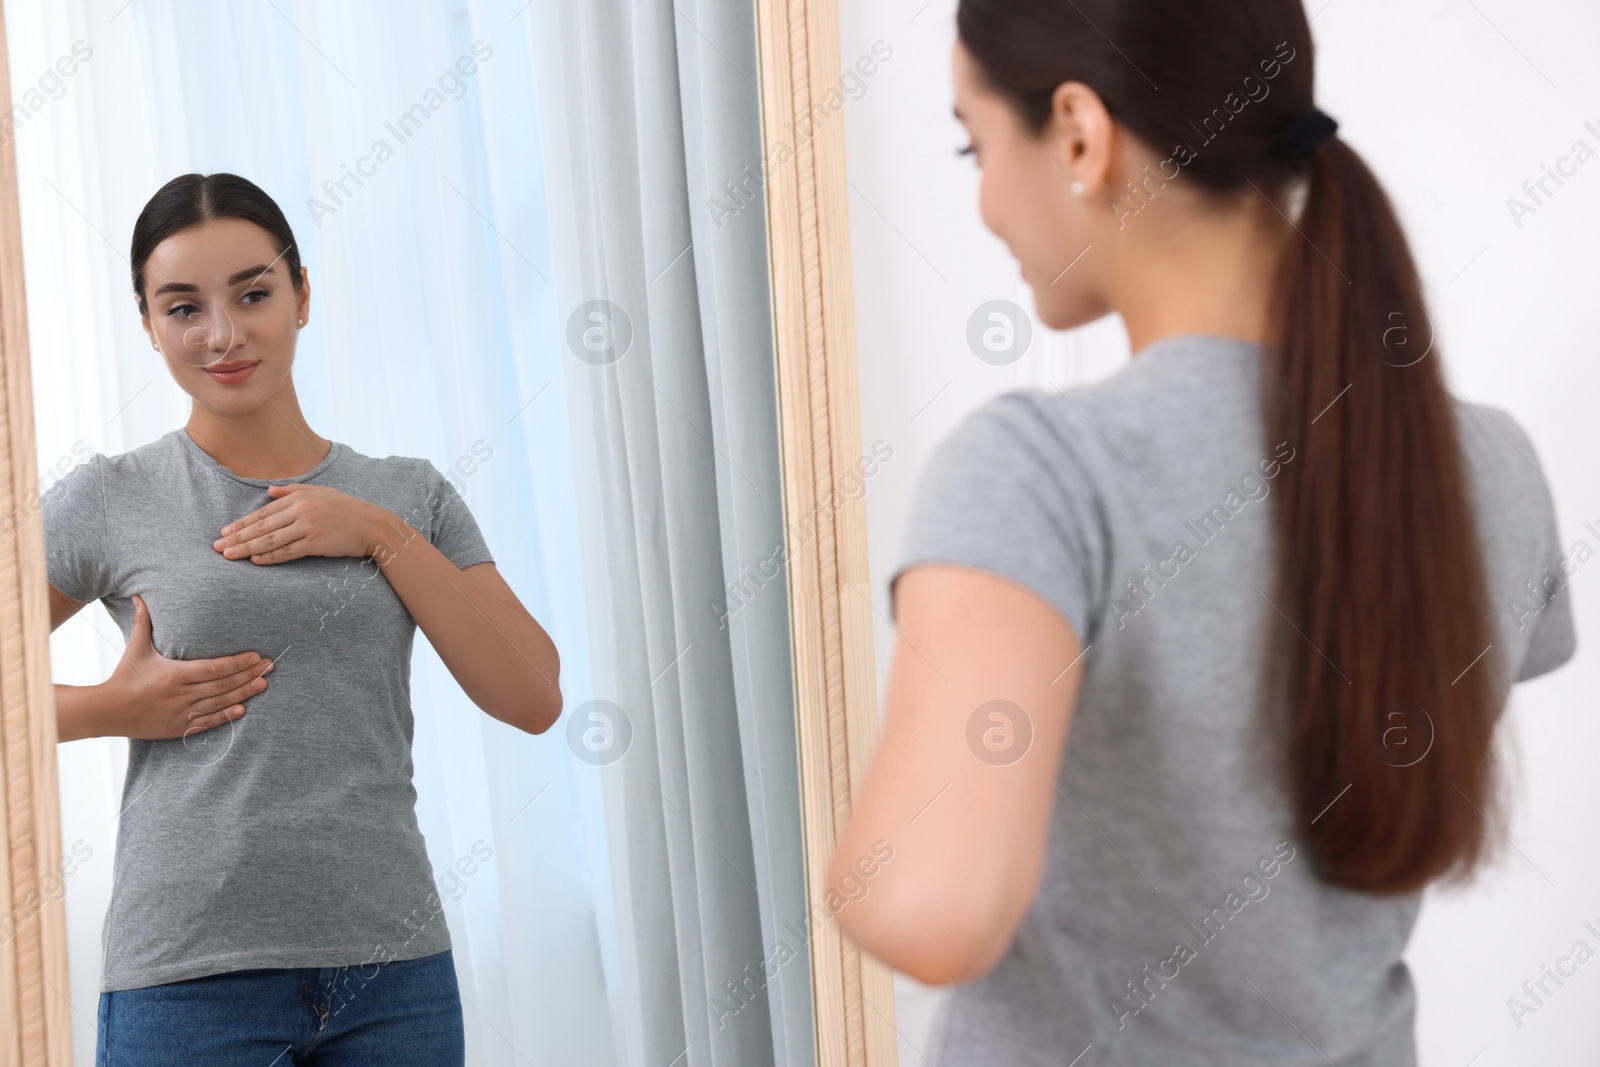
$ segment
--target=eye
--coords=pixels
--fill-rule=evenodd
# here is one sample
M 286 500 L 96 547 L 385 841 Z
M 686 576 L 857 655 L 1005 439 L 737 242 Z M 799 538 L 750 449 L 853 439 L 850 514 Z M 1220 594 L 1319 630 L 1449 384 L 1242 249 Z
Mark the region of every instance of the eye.
M 975 151 L 973 144 L 969 143 L 965 146 L 956 150 L 956 156 L 964 156 L 973 155 Z
M 261 289 L 255 289 L 245 293 L 241 299 L 247 299 L 253 296 L 258 296 L 264 299 L 271 295 L 269 290 L 263 288 Z M 261 300 L 248 301 L 254 304 L 259 304 Z
M 169 316 L 178 316 L 186 319 L 193 311 L 197 310 L 193 304 L 179 304 L 171 307 L 166 313 Z M 187 312 L 183 309 L 189 309 Z

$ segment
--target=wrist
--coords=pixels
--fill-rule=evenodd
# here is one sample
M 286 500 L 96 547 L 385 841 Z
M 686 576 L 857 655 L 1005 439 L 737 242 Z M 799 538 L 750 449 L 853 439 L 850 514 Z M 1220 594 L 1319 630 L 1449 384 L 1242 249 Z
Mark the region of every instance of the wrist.
M 57 741 L 63 742 L 96 737 L 120 735 L 117 729 L 118 711 L 124 704 L 119 684 L 113 678 L 97 685 L 79 686 L 54 684 L 57 713 Z
M 365 555 L 374 559 L 380 567 L 391 560 L 404 544 L 417 535 L 417 531 L 396 513 L 379 507 L 373 515 L 366 539 Z

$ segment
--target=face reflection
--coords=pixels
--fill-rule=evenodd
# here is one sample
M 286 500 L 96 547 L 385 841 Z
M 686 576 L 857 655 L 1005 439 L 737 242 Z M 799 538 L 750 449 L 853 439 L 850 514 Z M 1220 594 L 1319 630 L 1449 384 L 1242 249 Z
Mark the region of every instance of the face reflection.
M 148 310 L 143 320 L 148 335 L 162 353 L 175 380 L 197 403 L 222 413 L 237 414 L 262 406 L 289 379 L 300 319 L 309 309 L 309 284 L 295 292 L 285 258 L 266 229 L 245 220 L 229 218 L 208 221 L 170 235 L 157 246 L 144 265 Z
M 1032 289 L 1039 319 L 1052 329 L 1066 329 L 1095 320 L 1109 309 L 1087 283 L 1096 253 L 1090 250 L 1104 221 L 1094 213 L 1092 198 L 1071 196 L 1073 139 L 1097 135 L 1094 121 L 1069 135 L 1056 119 L 1039 135 L 1031 134 L 1011 103 L 985 84 L 979 67 L 958 38 L 951 56 L 955 111 L 970 137 L 971 154 L 981 171 L 979 206 L 984 225 L 1004 241 L 1018 263 L 1022 277 Z M 1098 101 L 1084 101 L 1092 110 Z

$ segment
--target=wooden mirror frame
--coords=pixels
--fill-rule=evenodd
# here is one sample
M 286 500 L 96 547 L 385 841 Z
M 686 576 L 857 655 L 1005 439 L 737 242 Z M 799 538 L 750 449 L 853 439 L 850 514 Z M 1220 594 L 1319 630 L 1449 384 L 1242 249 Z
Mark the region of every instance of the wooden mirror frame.
M 843 117 L 826 102 L 842 79 L 837 0 L 756 0 L 765 159 L 771 162 L 766 185 L 785 514 L 815 517 L 815 536 L 797 541 L 792 518 L 787 522 L 790 607 L 807 888 L 811 916 L 827 897 L 825 877 L 832 845 L 842 831 L 878 731 L 872 597 L 868 563 L 865 498 L 837 492 L 861 456 L 861 419 L 858 394 Z M 810 942 L 818 1067 L 893 1067 L 898 1057 L 892 972 L 826 922 Z M 793 157 L 783 162 L 776 148 L 793 140 Z M 804 122 L 809 138 L 790 134 Z
M 836 0 L 756 0 L 770 257 L 785 514 L 817 517 L 814 535 L 796 540 L 789 522 L 788 572 L 809 914 L 818 915 L 829 853 L 850 812 L 851 798 L 877 734 L 875 667 L 864 501 L 836 492 L 861 453 L 843 122 L 822 100 L 841 77 Z M 0 1036 L 0 1067 L 71 1067 L 72 1057 L 65 895 L 51 898 L 46 876 L 61 865 L 61 833 L 42 522 L 32 521 L 40 512 L 15 145 L 0 141 L 0 516 L 0 769 Z M 822 922 L 810 942 L 817 1060 L 820 1067 L 892 1067 L 897 1056 L 892 973 L 858 949 L 830 922 Z M 10 113 L 11 98 L 4 18 L 0 8 L 0 114 Z M 803 123 L 810 137 L 787 134 Z
M 50 665 L 50 627 L 43 535 L 36 455 L 15 147 L 13 138 L 0 139 L 0 376 L 0 587 L 0 795 L 5 807 L 0 825 L 0 1037 L 0 1067 L 72 1067 L 65 892 L 50 900 L 45 875 L 60 870 L 61 835 L 56 756 L 57 734 Z M 0 114 L 11 114 L 8 46 L 3 12 L 0 8 Z

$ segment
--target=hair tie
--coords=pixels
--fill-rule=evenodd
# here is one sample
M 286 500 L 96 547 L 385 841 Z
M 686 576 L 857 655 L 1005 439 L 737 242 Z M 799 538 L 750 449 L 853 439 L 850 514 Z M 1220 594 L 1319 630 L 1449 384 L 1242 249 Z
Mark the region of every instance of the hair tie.
M 1292 159 L 1300 159 L 1308 156 L 1315 145 L 1338 130 L 1338 122 L 1314 106 L 1287 122 L 1279 133 L 1272 146 L 1275 154 Z

